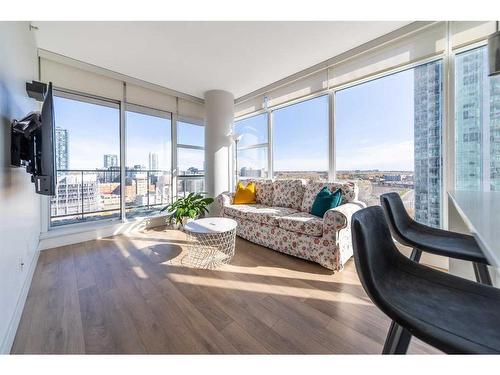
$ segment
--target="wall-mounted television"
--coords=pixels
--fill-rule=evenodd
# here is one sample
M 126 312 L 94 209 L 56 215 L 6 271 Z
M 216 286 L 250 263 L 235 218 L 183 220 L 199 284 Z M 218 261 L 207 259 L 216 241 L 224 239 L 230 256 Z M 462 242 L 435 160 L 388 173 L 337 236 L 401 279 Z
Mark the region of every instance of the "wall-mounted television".
M 11 165 L 18 167 L 25 167 L 27 172 L 31 174 L 31 180 L 35 185 L 35 189 L 36 193 L 44 195 L 53 196 L 55 192 L 56 181 L 54 148 L 55 130 L 55 124 L 52 83 L 47 85 L 37 82 L 31 84 L 27 84 L 27 90 L 31 97 L 43 100 L 42 108 L 41 112 L 31 112 L 21 120 L 12 120 L 11 133 Z M 29 92 L 32 87 L 36 88 L 37 93 Z

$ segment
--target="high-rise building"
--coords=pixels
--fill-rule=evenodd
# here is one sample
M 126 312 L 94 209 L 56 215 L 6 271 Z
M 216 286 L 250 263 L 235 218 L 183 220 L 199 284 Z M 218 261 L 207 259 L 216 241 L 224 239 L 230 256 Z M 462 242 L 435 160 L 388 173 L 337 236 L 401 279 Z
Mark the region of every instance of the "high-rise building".
M 118 156 L 113 154 L 105 154 L 103 158 L 104 160 L 103 164 L 105 169 L 111 169 L 109 168 L 114 167 L 118 166 Z
M 68 130 L 60 127 L 56 127 L 55 132 L 55 146 L 56 170 L 68 170 L 69 168 L 68 140 Z
M 149 170 L 158 170 L 159 165 L 158 164 L 158 153 L 154 152 L 150 152 L 149 155 Z
M 493 77 L 490 77 L 490 189 L 493 191 L 500 191 L 500 76 Z
M 82 212 L 93 212 L 100 209 L 100 201 L 99 182 L 96 174 L 84 174 L 83 178 L 78 174 L 69 174 L 58 180 L 58 182 L 55 196 L 51 200 L 51 215 L 55 216 L 75 214 L 81 214 Z
M 488 56 L 486 47 L 481 47 L 457 55 L 455 62 L 455 119 L 456 123 L 455 140 L 456 190 L 500 190 L 500 77 L 488 77 Z
M 240 177 L 254 177 L 258 178 L 263 177 L 265 172 L 264 171 L 263 169 L 254 169 L 250 167 L 242 167 L 240 170 Z
M 442 151 L 442 85 L 441 62 L 433 62 L 419 66 L 414 69 L 414 152 L 415 220 L 428 225 L 439 227 L 441 223 Z

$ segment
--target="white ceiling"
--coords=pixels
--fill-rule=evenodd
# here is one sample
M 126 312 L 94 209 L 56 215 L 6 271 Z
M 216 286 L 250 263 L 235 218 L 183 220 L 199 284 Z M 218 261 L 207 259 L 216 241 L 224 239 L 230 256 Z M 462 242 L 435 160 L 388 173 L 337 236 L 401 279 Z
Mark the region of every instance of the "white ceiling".
M 232 92 L 236 98 L 274 82 L 403 26 L 410 22 L 332 21 L 328 22 L 35 22 L 39 29 L 36 33 L 38 47 L 172 89 L 202 98 L 206 90 L 221 89 Z

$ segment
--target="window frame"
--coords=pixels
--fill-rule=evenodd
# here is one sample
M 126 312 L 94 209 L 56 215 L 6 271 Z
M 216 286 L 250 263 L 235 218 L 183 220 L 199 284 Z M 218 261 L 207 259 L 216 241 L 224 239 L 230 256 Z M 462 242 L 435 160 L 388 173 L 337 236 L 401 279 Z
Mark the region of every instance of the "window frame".
M 327 163 L 327 180 L 333 180 L 330 176 L 331 165 L 330 156 L 331 150 L 330 145 L 330 141 L 332 129 L 331 116 L 330 112 L 331 92 L 329 91 L 322 91 L 312 95 L 308 96 L 299 100 L 294 100 L 272 108 L 270 111 L 270 116 L 272 120 L 272 124 L 271 135 L 273 147 L 274 147 L 274 139 L 275 121 L 274 116 L 275 112 L 286 108 L 305 103 L 309 101 L 314 100 L 321 97 L 326 97 L 327 105 L 328 119 L 327 117 L 328 125 L 328 129 L 327 134 L 328 140 Z M 272 165 L 272 173 L 271 178 L 275 178 L 274 174 L 275 172 L 274 164 L 275 158 L 275 153 L 273 148 L 271 161 Z
M 127 102 L 124 102 L 123 109 L 124 107 L 124 117 L 123 122 L 124 126 L 123 139 L 124 147 L 123 156 L 124 164 L 123 171 L 121 167 L 121 172 L 125 178 L 121 179 L 125 182 L 126 174 L 127 147 L 127 128 L 126 113 L 131 112 L 147 116 L 155 117 L 167 120 L 170 120 L 170 134 L 171 148 L 170 152 L 172 156 L 172 149 L 174 148 L 173 129 L 173 116 L 171 112 L 157 109 L 150 107 Z M 122 210 L 123 214 L 122 219 L 126 221 L 135 219 L 132 217 L 127 218 L 127 208 L 129 211 L 134 208 L 138 208 L 160 206 L 164 204 L 135 206 L 129 207 L 126 206 L 125 199 L 126 198 L 124 194 L 125 185 L 124 183 L 123 188 Z M 171 185 L 169 197 L 170 202 L 172 202 L 174 195 L 173 180 L 174 182 L 173 173 L 173 162 L 171 156 L 170 171 L 170 183 Z M 146 217 L 154 217 L 159 215 L 149 215 Z M 148 183 L 149 185 L 149 178 Z
M 337 173 L 335 151 L 336 132 L 335 109 L 335 97 L 337 92 L 349 88 L 371 81 L 388 76 L 426 64 L 438 61 L 442 61 L 442 114 L 441 118 L 442 128 L 442 168 L 441 199 L 441 227 L 445 229 L 448 227 L 448 200 L 445 193 L 454 188 L 454 177 L 450 176 L 450 169 L 454 169 L 454 150 L 450 150 L 450 143 L 454 143 L 454 129 L 449 130 L 454 124 L 454 112 L 450 107 L 450 93 L 454 96 L 454 87 L 450 90 L 449 86 L 455 84 L 448 78 L 453 68 L 453 57 L 457 52 L 447 48 L 444 52 L 420 59 L 408 64 L 404 64 L 339 85 L 326 88 L 274 106 L 270 106 L 235 118 L 234 122 L 265 113 L 268 119 L 268 176 L 274 176 L 273 139 L 273 111 L 322 96 L 328 95 L 329 120 L 329 140 L 328 181 L 335 181 Z M 468 49 L 474 48 L 481 44 L 485 46 L 486 40 L 468 45 Z M 453 168 L 448 167 L 452 160 Z M 450 125 L 450 116 L 450 112 L 452 120 Z M 459 50 L 466 48 L 462 46 Z
M 446 71 L 444 54 L 439 55 L 424 59 L 392 69 L 391 70 L 355 81 L 346 85 L 339 86 L 332 90 L 334 100 L 338 92 L 381 79 L 425 65 L 433 63 L 441 62 L 441 80 L 442 84 L 441 89 L 441 167 L 440 210 L 440 228 L 444 228 L 447 223 L 447 200 L 445 197 L 447 183 L 446 166 L 446 156 L 447 150 L 446 145 L 447 141 L 446 139 L 447 129 L 446 116 L 447 94 L 445 90 L 446 84 Z M 335 142 L 332 150 L 334 162 L 336 164 L 336 157 Z M 337 169 L 335 164 L 334 175 L 336 180 Z M 334 121 L 333 128 L 335 132 L 336 124 Z
M 119 113 L 119 120 L 118 124 L 119 128 L 119 145 L 120 175 L 122 176 L 121 140 L 123 136 L 121 120 L 122 105 L 120 101 L 89 94 L 77 92 L 72 90 L 54 87 L 53 92 L 54 97 L 58 97 L 79 102 L 101 106 L 109 108 L 118 109 Z M 67 216 L 74 216 L 81 215 L 82 217 L 86 214 L 111 211 L 119 211 L 118 217 L 113 217 L 97 220 L 92 220 L 58 225 L 52 225 L 51 202 L 51 197 L 49 197 L 42 202 L 42 209 L 46 209 L 46 215 L 41 216 L 45 218 L 42 222 L 42 227 L 46 229 L 46 231 L 58 230 L 62 228 L 73 228 L 88 224 L 121 221 L 124 213 L 122 204 L 124 191 L 121 178 L 120 185 L 120 207 L 116 209 L 101 210 L 93 212 L 86 212 L 82 211 L 80 214 L 70 215 L 61 215 L 58 217 Z M 55 153 L 55 141 L 53 145 Z M 82 170 L 85 171 L 94 171 L 92 170 Z
M 239 134 L 236 130 L 236 122 L 248 119 L 266 114 L 265 115 L 267 138 L 267 142 L 256 143 L 245 146 L 239 146 L 233 150 L 233 171 L 231 171 L 231 175 L 234 175 L 234 178 L 230 178 L 233 183 L 233 189 L 236 185 L 236 184 L 240 177 L 237 170 L 235 168 L 236 154 L 238 151 L 242 151 L 262 148 L 266 150 L 267 154 L 267 159 L 266 164 L 268 177 L 261 178 L 255 177 L 251 179 L 263 179 L 271 177 L 272 158 L 271 147 L 271 140 L 272 136 L 270 128 L 272 128 L 271 119 L 267 111 L 259 111 L 247 116 L 243 116 L 239 118 L 234 120 L 233 127 L 233 133 Z
M 179 123 L 183 123 L 196 126 L 205 127 L 203 122 L 189 117 L 177 116 L 175 122 L 175 136 L 173 133 L 172 137 L 175 138 L 175 161 L 173 157 L 172 162 L 175 170 L 173 182 L 174 185 L 172 191 L 174 195 L 172 199 L 181 197 L 178 191 L 178 185 L 181 180 L 198 179 L 204 179 L 204 186 L 206 189 L 205 170 L 206 161 L 204 154 L 203 169 L 204 173 L 199 175 L 192 175 L 180 174 L 179 163 L 179 150 L 197 150 L 204 151 L 206 147 L 202 146 L 192 145 L 188 144 L 178 143 L 178 139 Z M 201 192 L 203 194 L 207 192 L 205 190 Z M 204 134 L 204 143 L 205 141 L 205 132 Z
M 170 119 L 172 148 L 171 167 L 172 176 L 171 181 L 172 186 L 171 190 L 170 199 L 173 200 L 177 195 L 177 187 L 176 170 L 177 166 L 175 157 L 177 153 L 176 124 L 179 117 L 171 112 L 136 104 L 131 102 L 127 102 L 125 92 L 122 100 L 117 100 L 59 87 L 54 87 L 54 96 L 86 103 L 100 105 L 118 109 L 120 113 L 119 119 L 120 167 L 120 173 L 121 177 L 120 186 L 120 213 L 119 217 L 109 218 L 92 221 L 83 221 L 80 223 L 72 223 L 56 226 L 51 225 L 51 211 L 50 196 L 42 200 L 41 208 L 43 213 L 42 216 L 42 233 L 57 231 L 72 232 L 78 228 L 93 227 L 97 224 L 108 225 L 114 223 L 125 223 L 141 219 L 143 217 L 129 218 L 126 217 L 126 210 L 124 190 L 125 182 L 126 140 L 126 111 L 128 110 L 142 114 Z M 182 117 L 181 120 L 188 123 L 203 126 L 203 120 Z M 156 214 L 147 216 L 149 219 L 165 215 Z

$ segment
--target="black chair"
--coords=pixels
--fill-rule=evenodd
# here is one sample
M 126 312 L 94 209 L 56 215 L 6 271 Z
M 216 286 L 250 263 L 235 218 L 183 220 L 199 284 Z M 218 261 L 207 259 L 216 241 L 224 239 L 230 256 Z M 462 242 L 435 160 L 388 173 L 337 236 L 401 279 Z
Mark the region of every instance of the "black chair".
M 414 248 L 409 258 L 419 263 L 422 251 L 434 254 L 472 262 L 476 280 L 481 283 L 488 285 L 493 285 L 487 267 L 488 263 L 477 243 L 472 236 L 430 227 L 417 222 L 409 216 L 398 193 L 381 194 L 380 201 L 388 224 L 394 237 L 399 243 Z M 411 334 L 392 321 L 382 353 L 391 354 L 406 353 L 411 340 Z
M 472 236 L 439 229 L 430 227 L 417 222 L 409 216 L 398 193 L 387 193 L 380 196 L 380 201 L 393 236 L 399 243 L 413 248 L 410 258 L 418 262 L 423 251 L 438 255 L 472 262 L 477 281 L 484 284 L 493 285 L 487 267 L 488 262 L 474 238 Z
M 395 245 L 381 207 L 375 206 L 359 210 L 353 215 L 351 228 L 356 269 L 365 290 L 373 302 L 394 321 L 413 335 L 446 353 L 476 353 L 481 354 L 500 353 L 500 290 L 490 286 L 484 285 L 438 271 L 420 264 L 407 258 L 399 252 Z

